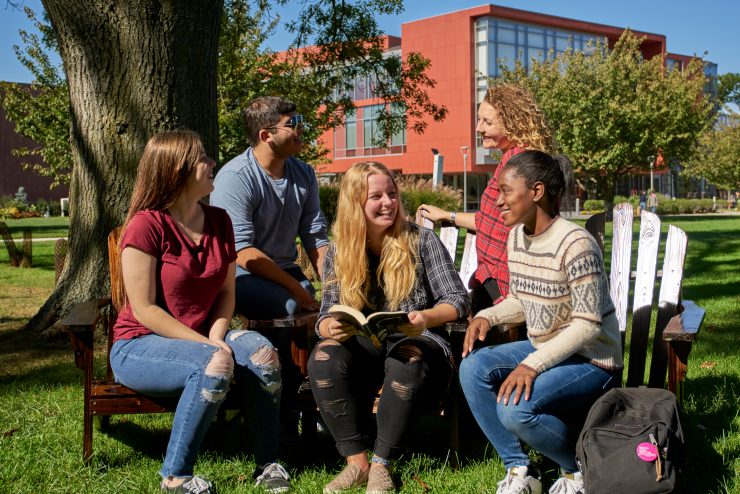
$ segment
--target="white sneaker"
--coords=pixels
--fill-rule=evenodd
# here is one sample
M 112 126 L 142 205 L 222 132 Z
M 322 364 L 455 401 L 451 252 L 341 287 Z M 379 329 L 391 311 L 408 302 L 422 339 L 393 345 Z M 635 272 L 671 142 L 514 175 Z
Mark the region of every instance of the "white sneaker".
M 532 476 L 527 476 L 528 466 L 519 466 L 510 468 L 503 480 L 498 483 L 496 494 L 541 494 L 542 490 L 542 486 L 540 480 Z
M 584 484 L 582 474 L 579 472 L 571 473 L 567 473 L 561 470 L 561 476 L 552 486 L 549 491 L 549 494 L 585 494 Z

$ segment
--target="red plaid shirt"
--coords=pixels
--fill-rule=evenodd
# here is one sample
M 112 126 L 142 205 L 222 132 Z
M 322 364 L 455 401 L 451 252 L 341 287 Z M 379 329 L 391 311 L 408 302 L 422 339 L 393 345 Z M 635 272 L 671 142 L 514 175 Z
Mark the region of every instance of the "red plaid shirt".
M 504 153 L 499 164 L 481 197 L 480 210 L 475 214 L 476 238 L 476 249 L 478 261 L 477 269 L 470 282 L 471 288 L 479 287 L 488 279 L 496 279 L 502 297 L 506 297 L 509 292 L 509 273 L 507 261 L 507 241 L 510 228 L 505 226 L 500 216 L 500 210 L 495 205 L 499 195 L 497 179 L 502 169 L 511 157 L 525 150 L 524 148 L 514 147 Z

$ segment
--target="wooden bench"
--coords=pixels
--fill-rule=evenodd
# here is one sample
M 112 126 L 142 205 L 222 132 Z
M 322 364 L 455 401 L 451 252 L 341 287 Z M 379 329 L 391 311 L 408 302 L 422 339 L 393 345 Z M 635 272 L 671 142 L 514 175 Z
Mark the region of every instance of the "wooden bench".
M 615 305 L 624 351 L 626 338 L 630 287 L 633 287 L 632 319 L 629 349 L 629 365 L 624 385 L 630 387 L 644 385 L 649 337 L 653 333 L 653 340 L 649 376 L 647 380 L 647 387 L 665 387 L 667 381 L 669 390 L 676 394 L 679 403 L 683 402 L 688 360 L 692 345 L 698 336 L 704 318 L 705 310 L 691 301 L 682 299 L 681 292 L 688 238 L 684 231 L 673 225 L 669 225 L 664 244 L 662 270 L 657 270 L 658 253 L 661 241 L 661 221 L 657 215 L 644 210 L 640 216 L 640 230 L 638 242 L 636 269 L 632 271 L 633 208 L 628 202 L 614 206 L 610 274 L 610 294 Z M 660 280 L 655 328 L 650 327 L 656 280 Z
M 683 388 L 691 346 L 697 337 L 704 317 L 704 310 L 693 302 L 681 299 L 681 286 L 683 278 L 683 268 L 687 246 L 687 235 L 680 229 L 670 224 L 665 242 L 663 270 L 657 270 L 661 223 L 657 215 L 647 212 L 642 214 L 637 256 L 637 269 L 631 272 L 633 211 L 630 204 L 624 203 L 614 207 L 614 224 L 611 254 L 610 293 L 615 305 L 624 351 L 627 328 L 627 314 L 631 281 L 635 281 L 632 323 L 629 351 L 629 365 L 624 386 L 638 386 L 643 384 L 646 365 L 654 287 L 656 280 L 660 280 L 657 321 L 655 326 L 650 375 L 646 385 L 653 387 L 665 387 L 667 373 L 668 389 L 675 393 L 680 403 L 684 398 Z M 451 398 L 451 448 L 456 452 L 465 451 L 465 441 L 480 442 L 482 437 L 462 396 Z M 459 274 L 466 285 L 477 264 L 474 247 L 475 235 L 467 232 Z M 605 213 L 600 213 L 588 218 L 585 227 L 593 235 L 603 252 L 605 233 Z M 459 321 L 446 325 L 456 359 L 458 358 L 467 322 Z M 459 233 L 455 227 L 443 226 L 440 230 L 440 236 L 454 262 L 456 258 Z M 514 327 L 499 327 L 499 331 L 493 337 L 495 343 L 514 341 L 517 335 Z M 433 228 L 433 223 L 417 216 L 417 222 L 424 227 Z
M 68 333 L 73 349 L 76 366 L 83 371 L 84 406 L 83 415 L 83 460 L 88 461 L 92 455 L 93 420 L 97 419 L 102 430 L 107 426 L 111 415 L 174 412 L 179 398 L 161 398 L 144 395 L 115 382 L 109 359 L 113 335 L 112 328 L 122 304 L 120 300 L 106 297 L 98 300 L 87 301 L 75 307 L 60 322 L 64 331 Z M 302 381 L 307 376 L 306 365 L 317 314 L 308 314 L 291 317 L 256 321 L 247 321 L 245 327 L 268 335 L 276 328 L 287 328 L 290 333 L 290 354 L 293 364 L 292 369 L 297 370 Z M 107 333 L 106 362 L 106 372 L 103 378 L 94 378 L 94 353 L 95 327 L 102 322 L 103 331 Z M 115 260 L 120 232 L 120 227 L 111 232 L 108 238 L 109 266 L 112 282 L 120 277 L 119 264 Z M 241 410 L 241 401 L 230 392 L 220 408 L 219 416 L 223 417 L 226 410 Z M 312 413 L 309 406 L 305 413 L 310 418 Z M 304 403 L 306 399 L 298 401 Z

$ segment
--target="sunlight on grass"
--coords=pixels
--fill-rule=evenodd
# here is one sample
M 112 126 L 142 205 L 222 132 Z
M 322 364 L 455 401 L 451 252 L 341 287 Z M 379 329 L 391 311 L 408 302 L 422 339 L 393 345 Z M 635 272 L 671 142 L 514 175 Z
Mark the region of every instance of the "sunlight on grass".
M 10 268 L 6 249 L 0 249 L 0 492 L 27 493 L 158 493 L 158 474 L 172 422 L 172 414 L 114 416 L 106 432 L 94 430 L 94 454 L 90 465 L 82 464 L 82 373 L 75 367 L 69 343 L 62 337 L 47 339 L 20 329 L 44 302 L 54 285 L 53 242 L 34 243 L 34 267 L 28 269 Z M 740 493 L 740 301 L 740 222 L 737 217 L 662 217 L 664 229 L 669 222 L 685 229 L 689 237 L 683 295 L 707 309 L 705 324 L 690 357 L 683 422 L 686 439 L 685 464 L 679 492 L 684 493 Z M 460 470 L 453 469 L 447 451 L 449 423 L 440 417 L 423 417 L 410 432 L 404 453 L 395 472 L 402 485 L 400 493 L 493 493 L 505 470 L 489 444 L 476 459 L 466 461 Z M 255 493 L 251 476 L 254 464 L 245 425 L 238 420 L 212 426 L 195 469 L 215 482 L 220 493 Z M 330 437 L 320 435 L 312 445 L 286 441 L 281 452 L 293 478 L 294 492 L 317 493 L 343 466 Z M 543 471 L 546 487 L 558 475 L 554 464 L 531 452 L 534 464 Z M 65 225 L 31 225 L 43 232 L 66 231 Z M 104 361 L 96 360 L 97 372 L 102 372 Z M 607 250 L 611 231 L 607 226 Z

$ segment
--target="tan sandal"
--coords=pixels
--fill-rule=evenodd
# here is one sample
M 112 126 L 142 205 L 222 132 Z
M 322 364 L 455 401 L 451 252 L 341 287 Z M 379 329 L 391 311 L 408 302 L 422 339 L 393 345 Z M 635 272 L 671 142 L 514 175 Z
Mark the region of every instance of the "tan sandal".
M 348 464 L 333 480 L 324 487 L 323 492 L 325 494 L 338 494 L 351 489 L 364 485 L 368 482 L 369 469 L 363 472 L 358 466 L 352 464 Z
M 391 477 L 390 471 L 384 466 L 377 464 L 377 466 L 374 464 L 371 468 L 368 476 L 368 480 L 366 494 L 386 494 L 395 492 L 395 485 Z

